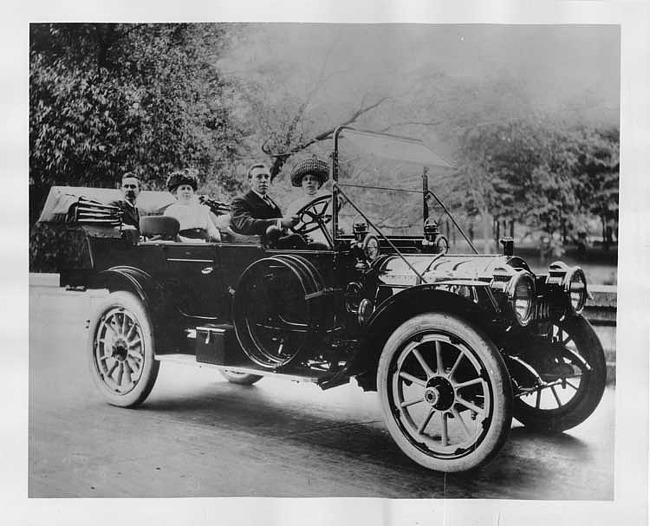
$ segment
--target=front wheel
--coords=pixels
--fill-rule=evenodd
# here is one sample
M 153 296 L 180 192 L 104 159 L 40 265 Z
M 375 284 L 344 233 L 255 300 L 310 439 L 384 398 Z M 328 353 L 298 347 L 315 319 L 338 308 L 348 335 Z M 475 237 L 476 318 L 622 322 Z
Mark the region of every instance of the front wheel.
M 522 355 L 530 367 L 534 368 L 538 376 L 533 388 L 527 388 L 514 402 L 514 417 L 530 429 L 547 432 L 560 432 L 573 428 L 587 419 L 597 407 L 603 395 L 606 383 L 606 360 L 602 346 L 594 330 L 587 320 L 580 316 L 565 319 L 554 325 L 548 339 L 534 347 L 534 351 Z
M 402 451 L 417 463 L 429 469 L 446 472 L 454 472 L 472 469 L 486 462 L 499 452 L 507 439 L 512 417 L 512 396 L 510 382 L 504 362 L 493 343 L 479 331 L 457 316 L 441 313 L 426 313 L 413 318 L 398 327 L 385 344 L 379 362 L 377 382 L 384 417 L 389 432 Z
M 159 362 L 154 359 L 154 341 L 150 319 L 141 300 L 133 294 L 125 291 L 118 291 L 110 294 L 97 310 L 91 320 L 88 341 L 91 375 L 97 387 L 110 404 L 122 407 L 131 407 L 139 405 L 147 398 L 153 387 L 159 371 Z

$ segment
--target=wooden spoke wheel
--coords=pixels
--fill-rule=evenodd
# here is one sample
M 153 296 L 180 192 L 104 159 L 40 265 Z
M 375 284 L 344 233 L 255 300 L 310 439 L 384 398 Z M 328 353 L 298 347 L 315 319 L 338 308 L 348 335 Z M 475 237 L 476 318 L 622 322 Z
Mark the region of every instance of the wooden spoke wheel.
M 460 318 L 442 313 L 429 313 L 412 318 L 396 329 L 385 345 L 379 363 L 377 382 L 385 420 L 389 431 L 401 450 L 419 464 L 430 469 L 447 472 L 462 471 L 477 467 L 493 457 L 505 443 L 511 422 L 512 397 L 509 378 L 503 360 L 493 344 L 482 334 Z
M 159 362 L 154 359 L 154 342 L 150 320 L 140 299 L 131 293 L 123 291 L 112 292 L 98 309 L 91 320 L 88 344 L 91 374 L 96 385 L 111 405 L 130 407 L 141 404 L 148 396 L 156 380 L 159 369 Z

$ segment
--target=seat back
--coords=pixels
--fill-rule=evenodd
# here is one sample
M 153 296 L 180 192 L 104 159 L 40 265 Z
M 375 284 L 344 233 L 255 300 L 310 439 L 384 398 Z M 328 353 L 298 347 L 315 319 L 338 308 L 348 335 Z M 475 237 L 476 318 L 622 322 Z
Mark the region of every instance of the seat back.
M 231 214 L 224 214 L 217 216 L 211 214 L 213 222 L 222 234 L 222 239 L 224 242 L 231 243 L 260 244 L 261 242 L 261 237 L 257 235 L 243 235 L 235 232 L 231 227 Z
M 179 222 L 176 218 L 169 216 L 145 216 L 140 218 L 140 234 L 146 238 L 169 240 L 175 240 L 178 234 L 180 227 Z

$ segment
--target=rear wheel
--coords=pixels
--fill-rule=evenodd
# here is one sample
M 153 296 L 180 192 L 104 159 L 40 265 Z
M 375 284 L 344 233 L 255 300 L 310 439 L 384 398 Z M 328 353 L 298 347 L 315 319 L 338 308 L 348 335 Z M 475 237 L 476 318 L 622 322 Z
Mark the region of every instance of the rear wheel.
M 437 471 L 452 472 L 472 469 L 490 460 L 504 445 L 511 425 L 512 397 L 509 378 L 503 360 L 492 342 L 462 319 L 444 313 L 428 313 L 416 317 L 399 326 L 385 344 L 379 363 L 377 381 L 384 416 L 389 432 L 403 452 L 420 465 Z
M 154 359 L 154 341 L 150 319 L 140 299 L 130 292 L 119 291 L 111 293 L 94 314 L 90 324 L 88 339 L 88 348 L 91 373 L 94 382 L 100 391 L 110 404 L 123 407 L 131 407 L 139 405 L 146 399 L 154 385 L 159 371 L 159 362 Z
M 237 384 L 242 385 L 251 385 L 259 381 L 263 376 L 251 374 L 238 372 L 231 370 L 224 369 L 220 369 L 219 372 L 228 382 Z

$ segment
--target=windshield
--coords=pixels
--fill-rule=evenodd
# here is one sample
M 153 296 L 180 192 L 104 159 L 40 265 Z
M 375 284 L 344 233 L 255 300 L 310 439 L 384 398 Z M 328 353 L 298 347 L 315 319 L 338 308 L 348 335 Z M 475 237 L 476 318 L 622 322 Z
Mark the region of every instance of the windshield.
M 350 202 L 342 205 L 338 216 L 339 230 L 346 234 L 352 233 L 352 224 L 364 220 L 356 207 L 365 215 L 370 223 L 381 229 L 384 235 L 395 237 L 422 236 L 424 212 L 424 173 L 430 176 L 437 169 L 445 169 L 451 166 L 448 162 L 424 146 L 420 141 L 348 129 L 343 129 L 338 135 L 338 182 L 342 195 Z

